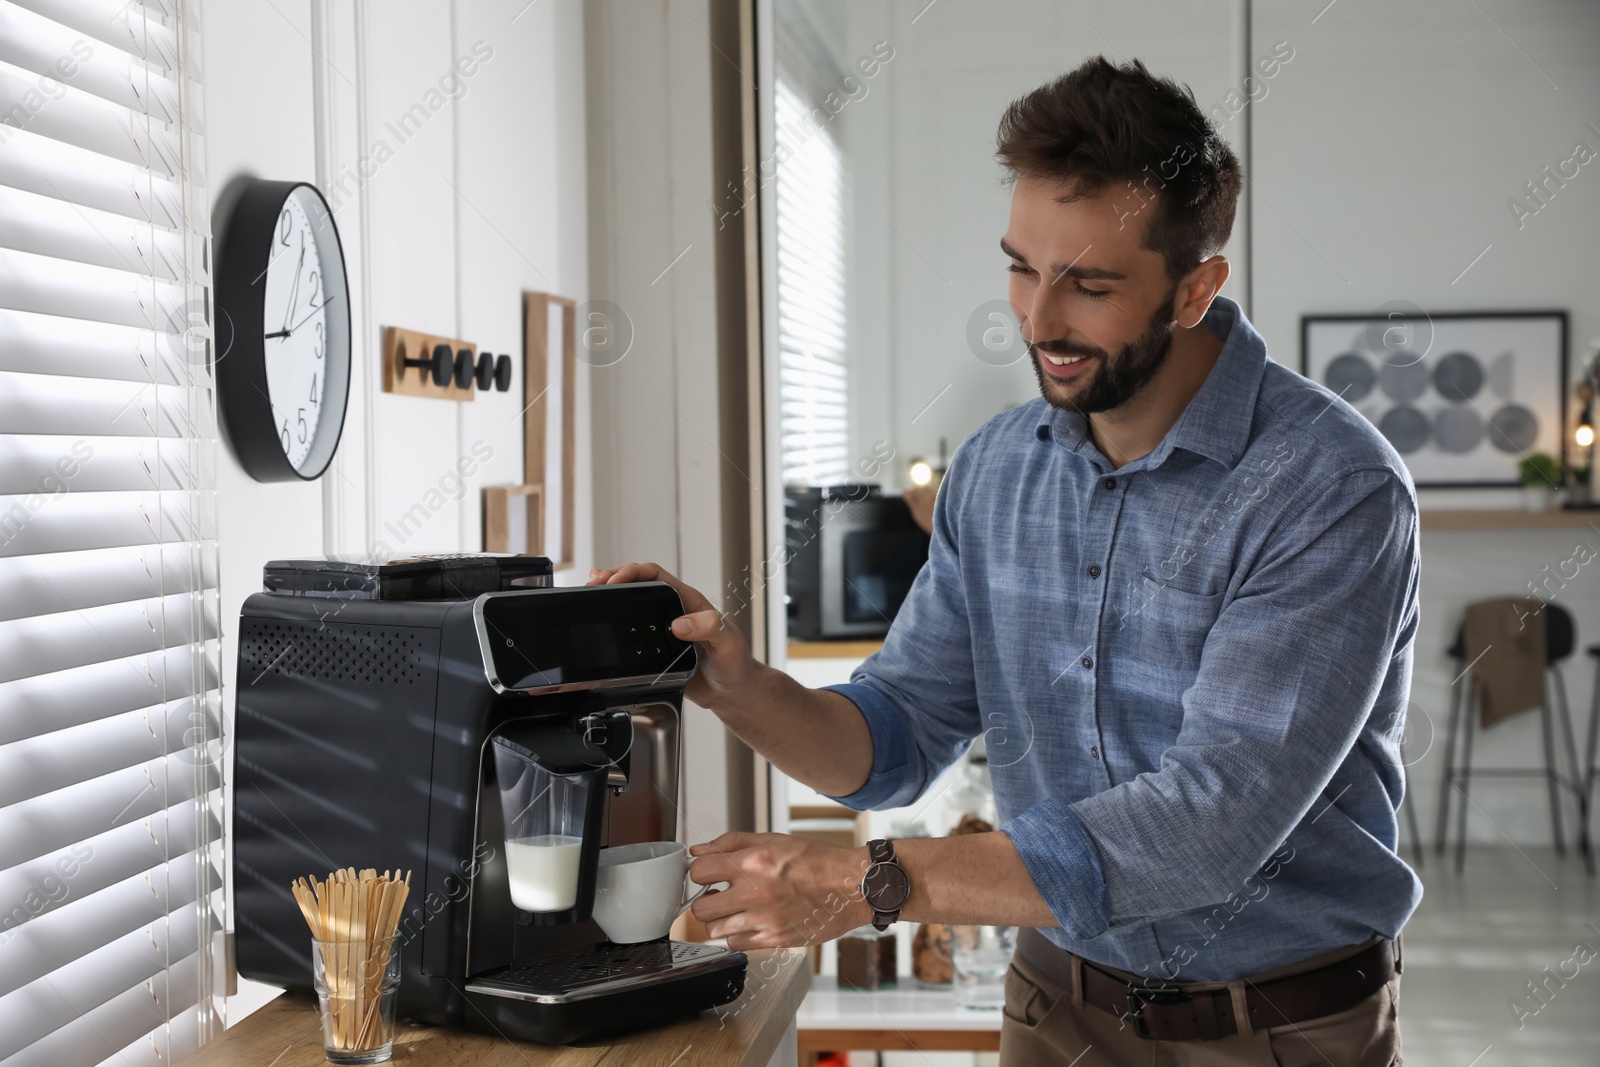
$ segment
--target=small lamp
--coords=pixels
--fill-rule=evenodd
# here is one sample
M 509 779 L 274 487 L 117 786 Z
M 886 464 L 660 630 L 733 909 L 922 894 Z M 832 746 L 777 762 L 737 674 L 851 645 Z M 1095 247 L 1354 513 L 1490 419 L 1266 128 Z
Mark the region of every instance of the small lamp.
M 1594 416 L 1596 393 L 1596 377 L 1600 370 L 1600 337 L 1595 340 L 1596 351 L 1589 361 L 1583 377 L 1575 387 L 1575 394 L 1583 406 L 1573 434 L 1573 443 L 1579 451 L 1578 462 L 1568 464 L 1569 476 L 1569 502 L 1572 506 L 1593 507 L 1591 480 L 1594 444 L 1596 439 Z
M 936 464 L 922 457 L 913 457 L 908 466 L 907 474 L 910 484 L 902 494 L 916 524 L 926 533 L 932 533 L 934 504 L 937 490 L 947 470 L 946 453 L 946 439 L 940 438 L 940 457 Z
M 907 475 L 911 484 L 918 487 L 930 485 L 938 486 L 947 470 L 947 438 L 941 437 L 939 443 L 939 457 L 937 462 L 915 455 L 909 462 Z

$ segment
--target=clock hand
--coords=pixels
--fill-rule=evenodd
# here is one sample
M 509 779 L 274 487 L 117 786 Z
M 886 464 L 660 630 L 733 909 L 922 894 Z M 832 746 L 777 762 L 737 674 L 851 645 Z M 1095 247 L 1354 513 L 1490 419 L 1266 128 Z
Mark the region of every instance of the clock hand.
M 293 331 L 303 324 L 318 311 L 327 307 L 329 302 L 325 302 L 315 307 L 305 316 L 291 326 L 279 331 L 265 334 L 264 339 L 288 338 L 292 335 Z M 332 299 L 337 299 L 336 293 Z
M 285 328 L 292 331 L 292 327 L 288 325 L 290 316 L 297 303 L 299 281 L 303 265 L 305 248 L 303 235 L 302 237 L 300 254 L 295 270 L 294 281 L 289 300 L 286 306 L 286 311 L 284 320 Z
M 318 311 L 326 308 L 331 301 L 339 298 L 336 292 L 329 300 L 315 307 L 305 316 L 289 328 L 291 332 L 299 326 L 303 324 Z

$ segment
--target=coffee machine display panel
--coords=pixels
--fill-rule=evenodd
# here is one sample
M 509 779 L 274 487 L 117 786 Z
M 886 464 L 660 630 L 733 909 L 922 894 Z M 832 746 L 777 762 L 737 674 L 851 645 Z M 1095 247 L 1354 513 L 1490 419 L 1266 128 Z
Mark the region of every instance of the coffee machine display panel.
M 474 612 L 486 673 L 495 691 L 540 694 L 607 686 L 687 680 L 696 666 L 694 647 L 671 634 L 670 625 L 683 611 L 676 591 L 661 582 L 637 585 L 542 589 L 488 594 L 478 599 Z

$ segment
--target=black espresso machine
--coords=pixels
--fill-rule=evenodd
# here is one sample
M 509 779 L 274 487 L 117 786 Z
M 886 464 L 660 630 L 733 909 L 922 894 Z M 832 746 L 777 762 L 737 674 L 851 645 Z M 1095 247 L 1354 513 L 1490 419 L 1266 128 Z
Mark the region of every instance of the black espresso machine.
M 240 618 L 233 824 L 237 967 L 247 977 L 309 993 L 312 979 L 309 932 L 288 887 L 299 876 L 348 867 L 413 870 L 412 889 L 398 930 L 404 960 L 396 1013 L 403 1017 L 555 1045 L 654 1025 L 728 1003 L 743 991 L 747 957 L 723 948 L 661 940 L 626 946 L 610 944 L 591 916 L 599 849 L 605 846 L 677 837 L 682 687 L 694 672 L 695 652 L 668 630 L 683 608 L 674 590 L 662 583 L 551 589 L 549 560 L 540 557 L 446 556 L 375 565 L 322 560 L 272 562 L 266 569 L 267 591 L 247 598 Z M 513 903 L 502 800 L 516 784 L 496 779 L 514 773 L 495 753 L 515 752 L 562 787 L 577 883 L 558 911 L 522 912 Z

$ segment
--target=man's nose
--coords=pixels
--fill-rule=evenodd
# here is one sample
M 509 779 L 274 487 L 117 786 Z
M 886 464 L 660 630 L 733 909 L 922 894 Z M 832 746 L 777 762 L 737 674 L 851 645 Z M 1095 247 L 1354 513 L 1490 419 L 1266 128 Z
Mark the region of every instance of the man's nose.
M 1035 288 L 1027 316 L 1029 328 L 1025 335 L 1030 343 L 1054 340 L 1071 334 L 1062 297 L 1047 277 Z

